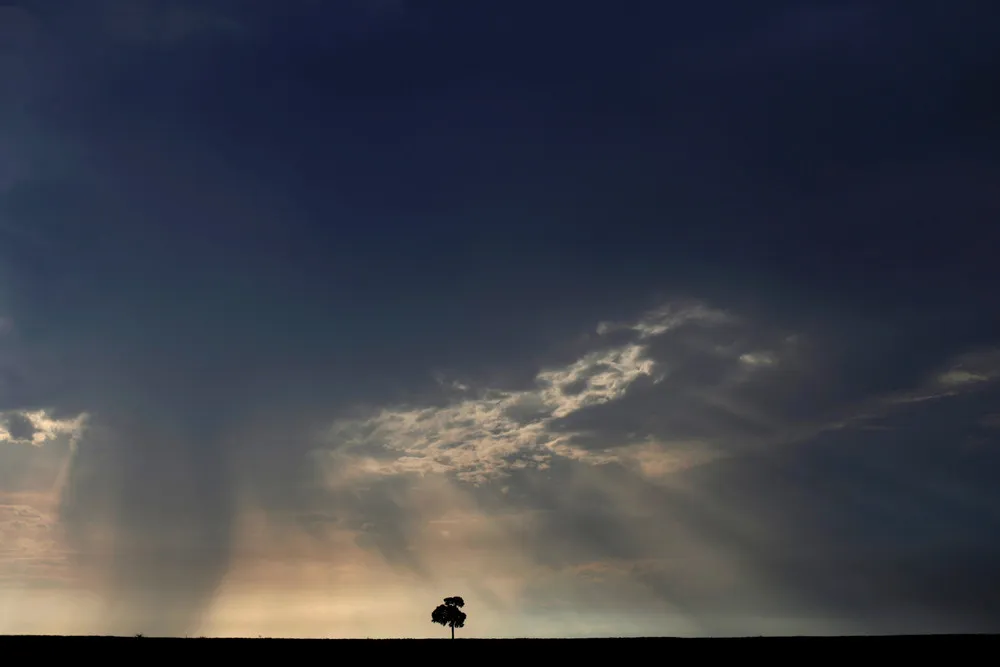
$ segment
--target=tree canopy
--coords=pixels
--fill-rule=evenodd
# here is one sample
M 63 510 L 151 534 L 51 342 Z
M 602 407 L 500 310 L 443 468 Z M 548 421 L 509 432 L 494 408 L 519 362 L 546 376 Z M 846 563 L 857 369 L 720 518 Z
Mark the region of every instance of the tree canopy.
M 454 639 L 454 632 L 455 628 L 462 628 L 468 615 L 460 609 L 465 605 L 464 599 L 458 596 L 444 598 L 444 604 L 442 604 L 435 608 L 432 613 L 432 622 L 451 628 L 452 639 Z

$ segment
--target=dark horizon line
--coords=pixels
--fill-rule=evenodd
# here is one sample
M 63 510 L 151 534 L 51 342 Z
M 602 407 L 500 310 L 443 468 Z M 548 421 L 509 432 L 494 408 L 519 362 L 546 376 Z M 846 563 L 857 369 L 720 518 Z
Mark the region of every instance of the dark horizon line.
M 542 641 L 613 640 L 617 641 L 632 640 L 674 640 L 697 641 L 756 640 L 838 640 L 911 639 L 916 640 L 939 639 L 1000 639 L 1000 633 L 923 633 L 919 634 L 862 634 L 840 635 L 744 635 L 697 637 L 667 636 L 635 636 L 565 637 L 455 637 L 464 641 Z M 318 637 L 304 638 L 282 637 L 210 637 L 200 636 L 182 637 L 131 635 L 0 635 L 0 640 L 127 640 L 144 639 L 180 641 L 190 639 L 221 641 L 256 641 L 261 640 L 297 642 L 324 641 L 398 642 L 403 641 L 452 641 L 449 637 L 399 638 L 328 638 Z

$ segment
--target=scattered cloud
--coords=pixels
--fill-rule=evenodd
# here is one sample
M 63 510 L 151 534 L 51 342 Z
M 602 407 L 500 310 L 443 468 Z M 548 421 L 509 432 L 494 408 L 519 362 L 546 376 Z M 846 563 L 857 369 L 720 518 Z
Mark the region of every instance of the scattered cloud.
M 938 370 L 925 369 L 927 380 L 915 387 L 893 390 L 902 380 L 889 376 L 873 385 L 868 368 L 857 361 L 858 350 L 840 341 L 783 330 L 693 301 L 654 308 L 633 321 L 600 322 L 591 349 L 569 363 L 536 371 L 534 387 L 519 390 L 471 389 L 448 393 L 445 404 L 385 406 L 362 416 L 336 420 L 329 435 L 329 450 L 320 455 L 330 484 L 404 474 L 445 474 L 480 485 L 523 470 L 548 470 L 556 460 L 578 461 L 590 465 L 622 465 L 650 479 L 660 479 L 722 458 L 807 441 L 833 428 L 880 429 L 880 422 L 901 405 L 957 395 L 984 386 L 998 376 L 995 352 L 986 349 L 952 358 Z M 884 341 L 871 337 L 866 355 L 875 355 Z M 442 377 L 436 377 L 439 387 L 454 387 Z
M 384 474 L 453 472 L 459 479 L 479 483 L 507 475 L 510 471 L 528 468 L 545 469 L 554 455 L 572 458 L 587 457 L 585 452 L 571 445 L 571 433 L 560 433 L 552 428 L 554 424 L 586 409 L 621 400 L 640 378 L 659 383 L 657 364 L 648 355 L 647 340 L 694 321 L 708 325 L 727 321 L 723 314 L 698 306 L 677 306 L 653 310 L 634 323 L 602 323 L 597 330 L 600 337 L 620 330 L 638 334 L 634 341 L 595 350 L 564 366 L 537 371 L 534 388 L 516 391 L 480 390 L 474 397 L 462 398 L 445 406 L 383 408 L 367 419 L 338 420 L 329 437 L 338 457 L 349 451 L 358 458 L 357 469 Z M 651 463 L 649 447 L 634 450 L 644 466 L 664 470 L 679 465 L 680 452 L 671 453 L 672 463 Z M 607 442 L 609 448 L 620 443 Z
M 600 336 L 617 331 L 632 331 L 638 333 L 641 340 L 657 336 L 686 323 L 694 321 L 721 324 L 733 322 L 735 318 L 731 315 L 696 302 L 675 304 L 666 304 L 651 310 L 635 321 L 629 322 L 603 322 L 599 323 L 596 330 Z
M 41 446 L 58 439 L 66 439 L 70 447 L 74 447 L 79 439 L 87 422 L 87 414 L 82 414 L 73 418 L 61 419 L 53 418 L 46 410 L 12 411 L 0 412 L 0 442 L 21 442 L 37 446 Z
M 1000 376 L 1000 348 L 986 348 L 963 353 L 949 360 L 943 368 L 933 373 L 916 387 L 884 397 L 883 402 L 890 404 L 918 403 L 952 397 L 989 388 Z

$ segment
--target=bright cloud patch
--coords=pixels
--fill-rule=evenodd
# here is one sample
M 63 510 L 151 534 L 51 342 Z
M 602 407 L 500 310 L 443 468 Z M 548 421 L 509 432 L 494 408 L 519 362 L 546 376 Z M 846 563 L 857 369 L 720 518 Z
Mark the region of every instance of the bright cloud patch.
M 0 412 L 0 442 L 24 443 L 38 446 L 62 438 L 68 438 L 71 444 L 75 444 L 81 433 L 86 423 L 87 415 L 80 415 L 71 419 L 53 419 L 45 410 L 29 411 L 14 411 Z
M 573 433 L 554 429 L 554 423 L 580 411 L 620 400 L 637 380 L 644 378 L 654 383 L 662 381 L 656 362 L 648 356 L 648 340 L 688 323 L 715 324 L 731 321 L 726 314 L 697 305 L 680 308 L 661 308 L 632 323 L 601 323 L 596 332 L 602 337 L 615 332 L 630 332 L 636 340 L 592 351 L 564 367 L 544 369 L 536 375 L 534 388 L 520 391 L 487 390 L 445 407 L 410 407 L 384 408 L 369 419 L 341 420 L 334 425 L 332 437 L 342 456 L 347 451 L 354 460 L 354 470 L 384 474 L 453 472 L 459 479 L 477 483 L 506 475 L 512 470 L 531 467 L 545 469 L 555 455 L 599 464 L 629 459 L 642 469 L 662 473 L 707 459 L 704 451 L 686 457 L 682 447 L 665 460 L 658 456 L 655 442 L 644 442 L 612 453 L 579 449 L 571 443 Z
M 969 352 L 931 371 L 922 387 L 895 391 L 863 379 L 867 367 L 851 360 L 851 349 L 803 333 L 780 330 L 696 303 L 660 307 L 631 322 L 601 322 L 588 350 L 571 363 L 539 370 L 531 388 L 521 390 L 469 389 L 463 386 L 459 399 L 448 404 L 385 406 L 365 417 L 338 420 L 329 438 L 335 451 L 326 453 L 328 482 L 336 486 L 350 478 L 405 474 L 454 474 L 458 479 L 479 484 L 524 468 L 547 469 L 559 458 L 596 465 L 621 464 L 648 478 L 659 478 L 732 454 L 805 440 L 827 430 L 868 423 L 902 405 L 965 393 L 989 385 L 1000 367 L 995 351 Z M 438 385 L 455 386 L 438 376 Z

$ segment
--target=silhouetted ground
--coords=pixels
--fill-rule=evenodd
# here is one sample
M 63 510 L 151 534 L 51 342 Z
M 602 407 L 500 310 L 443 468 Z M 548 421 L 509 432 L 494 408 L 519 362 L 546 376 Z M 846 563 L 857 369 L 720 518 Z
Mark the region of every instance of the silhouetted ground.
M 693 651 L 692 657 L 704 658 L 706 654 L 729 653 L 742 658 L 755 654 L 767 658 L 792 657 L 841 656 L 855 659 L 874 656 L 868 652 L 880 649 L 890 649 L 895 659 L 909 654 L 908 648 L 921 657 L 955 657 L 954 650 L 999 647 L 1000 634 L 994 635 L 950 635 L 839 637 L 660 638 L 502 639 L 457 639 L 458 645 L 442 646 L 440 642 L 451 642 L 450 638 L 430 639 L 396 639 L 308 640 L 260 638 L 246 639 L 123 637 L 0 636 L 0 649 L 65 649 L 78 652 L 74 656 L 92 655 L 100 657 L 127 654 L 163 657 L 189 655 L 201 658 L 217 655 L 229 659 L 244 657 L 292 659 L 300 655 L 317 653 L 342 655 L 356 652 L 362 657 L 396 651 L 408 661 L 423 654 L 433 659 L 453 650 L 474 657 L 544 657 L 536 651 L 557 651 L 560 658 L 594 658 L 606 654 L 647 655 L 649 650 L 669 652 L 658 654 L 664 659 L 676 659 L 688 651 Z

